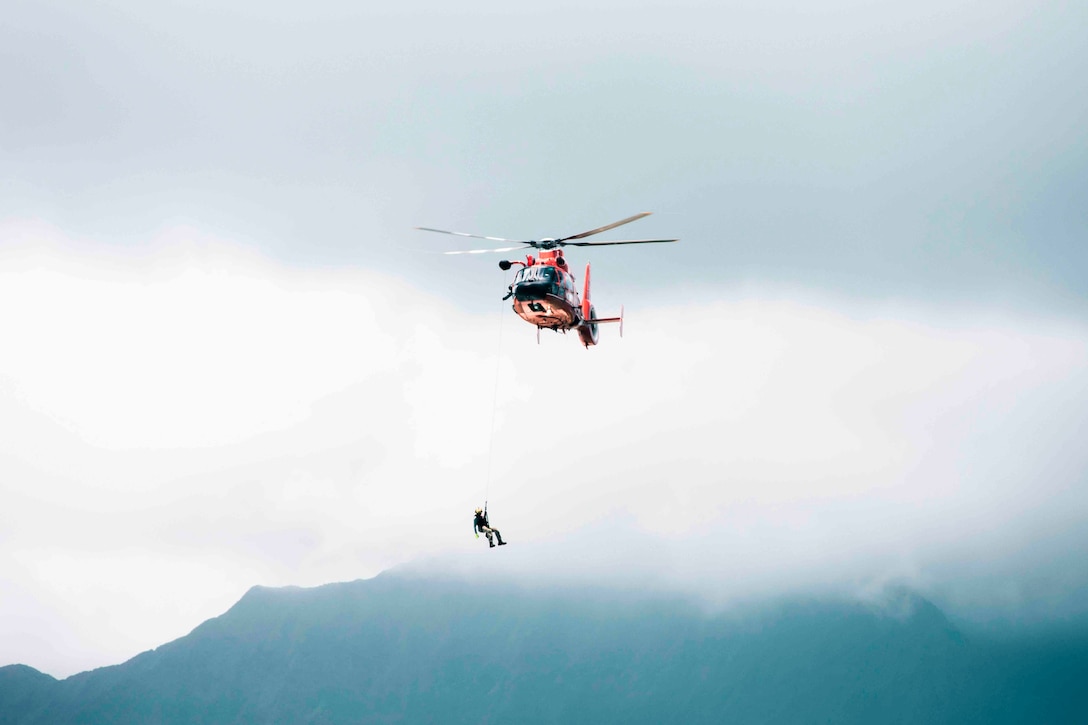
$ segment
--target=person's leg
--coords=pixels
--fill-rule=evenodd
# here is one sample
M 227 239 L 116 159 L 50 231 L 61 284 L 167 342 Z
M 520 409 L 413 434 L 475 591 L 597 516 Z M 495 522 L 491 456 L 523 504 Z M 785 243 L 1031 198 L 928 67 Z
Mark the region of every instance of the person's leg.
M 496 529 L 493 529 L 493 530 L 498 541 L 498 545 L 505 545 L 506 542 L 503 541 L 500 531 Z

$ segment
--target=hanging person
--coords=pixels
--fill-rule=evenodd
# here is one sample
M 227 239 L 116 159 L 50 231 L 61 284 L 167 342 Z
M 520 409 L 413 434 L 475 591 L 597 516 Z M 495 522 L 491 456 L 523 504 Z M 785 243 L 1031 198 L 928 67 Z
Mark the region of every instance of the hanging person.
M 496 544 L 494 539 L 497 539 L 499 545 L 505 545 L 500 532 L 496 529 L 490 526 L 487 513 L 485 509 L 475 508 L 474 531 L 477 540 L 479 537 L 479 532 L 484 532 L 488 540 L 490 548 L 494 548 Z

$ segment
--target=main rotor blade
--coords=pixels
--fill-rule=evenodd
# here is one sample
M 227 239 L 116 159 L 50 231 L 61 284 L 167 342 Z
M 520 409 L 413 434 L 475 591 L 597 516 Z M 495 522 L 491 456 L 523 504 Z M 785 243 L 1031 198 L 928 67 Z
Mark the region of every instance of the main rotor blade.
M 580 239 L 600 233 L 643 218 L 651 214 L 651 212 L 642 212 L 635 215 L 602 227 L 597 228 L 589 231 L 555 240 L 557 242 L 561 242 L 574 239 Z
M 527 247 L 521 246 L 523 247 L 510 247 L 502 248 L 484 249 L 466 250 L 448 251 L 442 253 L 448 255 L 467 254 L 477 254 L 495 252 L 505 252 L 525 249 Z
M 491 241 L 523 244 L 528 243 L 520 240 L 513 240 L 490 236 L 485 236 L 467 233 L 423 227 L 415 227 L 415 229 L 420 230 L 447 234 L 464 237 L 483 239 Z
M 612 245 L 635 244 L 658 243 L 670 243 L 680 241 L 677 239 L 646 239 L 644 240 L 627 240 L 607 241 L 585 242 L 564 242 L 562 246 L 601 246 Z

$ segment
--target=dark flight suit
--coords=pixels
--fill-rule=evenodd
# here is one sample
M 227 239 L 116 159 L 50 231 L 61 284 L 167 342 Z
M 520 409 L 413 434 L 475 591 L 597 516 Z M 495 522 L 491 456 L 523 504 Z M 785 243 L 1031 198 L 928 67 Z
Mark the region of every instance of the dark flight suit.
M 474 533 L 479 532 L 484 532 L 489 542 L 489 546 L 493 548 L 496 544 L 493 535 L 497 540 L 499 545 L 504 545 L 505 543 L 502 539 L 501 534 L 498 530 L 489 526 L 488 518 L 486 513 L 475 513 L 474 526 Z

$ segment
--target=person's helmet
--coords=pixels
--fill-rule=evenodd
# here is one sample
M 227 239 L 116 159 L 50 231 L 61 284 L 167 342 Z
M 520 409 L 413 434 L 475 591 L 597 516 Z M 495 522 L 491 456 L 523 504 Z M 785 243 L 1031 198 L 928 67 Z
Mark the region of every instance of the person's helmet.
M 482 508 L 477 507 L 475 510 L 476 515 L 477 514 L 481 514 L 482 512 Z

